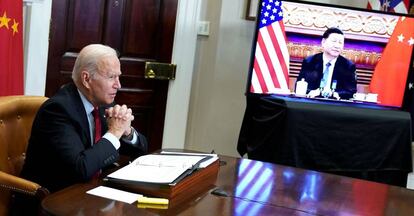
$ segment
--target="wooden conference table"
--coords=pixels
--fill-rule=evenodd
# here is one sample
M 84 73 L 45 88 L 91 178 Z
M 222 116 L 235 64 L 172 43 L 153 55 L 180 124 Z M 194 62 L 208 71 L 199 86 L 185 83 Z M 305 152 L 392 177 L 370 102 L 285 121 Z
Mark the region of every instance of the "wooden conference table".
M 87 194 L 85 192 L 103 183 L 99 181 L 74 185 L 50 195 L 42 201 L 42 211 L 47 215 L 331 215 L 362 215 L 366 216 L 385 215 L 414 215 L 414 191 L 400 187 L 307 170 L 246 159 L 242 159 L 231 157 L 221 156 L 219 171 L 215 182 L 200 193 L 187 193 L 171 199 L 168 209 L 146 208 L 138 208 L 137 203 L 129 204 L 111 200 Z M 226 192 L 229 196 L 219 196 L 211 194 L 211 191 L 217 187 Z

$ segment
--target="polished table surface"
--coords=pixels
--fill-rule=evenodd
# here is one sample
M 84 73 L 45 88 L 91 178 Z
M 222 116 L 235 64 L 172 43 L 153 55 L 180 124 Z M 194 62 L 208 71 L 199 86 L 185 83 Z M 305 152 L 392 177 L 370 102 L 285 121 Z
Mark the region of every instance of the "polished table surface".
M 224 156 L 220 156 L 220 168 L 216 179 L 214 183 L 198 194 L 187 193 L 171 199 L 168 209 L 144 208 L 138 208 L 136 202 L 132 204 L 123 203 L 87 194 L 85 192 L 103 183 L 99 181 L 74 185 L 50 195 L 43 200 L 42 207 L 45 214 L 56 215 L 320 215 L 362 215 L 366 216 L 387 215 L 414 215 L 414 191 L 405 188 L 318 172 L 246 159 L 242 159 Z M 212 190 L 217 187 L 227 192 L 228 196 L 218 196 L 211 194 Z

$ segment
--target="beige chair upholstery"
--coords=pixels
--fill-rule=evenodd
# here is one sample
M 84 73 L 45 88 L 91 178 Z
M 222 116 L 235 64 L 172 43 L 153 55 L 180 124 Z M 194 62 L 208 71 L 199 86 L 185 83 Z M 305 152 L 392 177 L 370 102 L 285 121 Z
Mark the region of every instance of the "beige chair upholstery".
M 17 192 L 42 199 L 49 193 L 47 189 L 43 188 L 38 184 L 18 177 L 22 168 L 25 158 L 25 154 L 29 137 L 31 132 L 32 124 L 35 116 L 40 106 L 48 98 L 39 96 L 5 96 L 0 98 L 0 215 L 8 215 L 8 211 L 12 192 Z

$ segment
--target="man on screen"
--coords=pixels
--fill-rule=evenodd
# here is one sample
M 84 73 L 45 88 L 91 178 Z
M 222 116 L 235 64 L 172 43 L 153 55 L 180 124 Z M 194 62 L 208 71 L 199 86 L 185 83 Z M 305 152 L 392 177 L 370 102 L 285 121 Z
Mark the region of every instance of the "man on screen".
M 324 97 L 326 98 L 333 97 L 337 99 L 351 99 L 356 91 L 357 78 L 356 80 L 356 67 L 354 63 L 339 54 L 343 51 L 344 45 L 344 34 L 339 28 L 328 28 L 324 33 L 322 37 L 321 45 L 323 49 L 323 52 L 308 57 L 303 60 L 301 70 L 297 79 L 298 81 L 303 79 L 308 83 L 307 90 L 307 96 L 312 98 L 317 97 Z

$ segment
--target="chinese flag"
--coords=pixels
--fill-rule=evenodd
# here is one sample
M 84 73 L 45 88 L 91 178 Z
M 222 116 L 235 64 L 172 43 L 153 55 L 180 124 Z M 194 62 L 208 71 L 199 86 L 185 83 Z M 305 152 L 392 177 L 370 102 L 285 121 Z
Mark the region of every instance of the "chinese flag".
M 22 15 L 23 9 L 22 0 L 0 0 L 0 96 L 9 95 L 23 95 L 23 29 L 23 22 Z
M 404 94 L 405 87 L 409 69 L 414 42 L 414 18 L 402 17 L 398 21 L 392 34 L 382 54 L 381 58 L 377 64 L 374 71 L 370 85 L 370 91 L 378 94 L 378 100 L 380 104 L 394 106 L 401 106 Z

